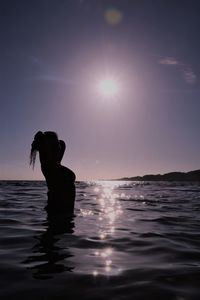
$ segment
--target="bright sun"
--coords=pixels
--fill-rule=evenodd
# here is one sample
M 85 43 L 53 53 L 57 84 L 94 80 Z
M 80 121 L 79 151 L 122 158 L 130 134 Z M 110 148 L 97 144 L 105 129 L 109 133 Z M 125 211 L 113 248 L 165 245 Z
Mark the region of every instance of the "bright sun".
M 99 93 L 105 97 L 111 97 L 117 95 L 118 91 L 119 93 L 119 88 L 118 83 L 115 79 L 111 78 L 104 78 L 106 79 L 102 79 L 98 84 L 98 89 Z

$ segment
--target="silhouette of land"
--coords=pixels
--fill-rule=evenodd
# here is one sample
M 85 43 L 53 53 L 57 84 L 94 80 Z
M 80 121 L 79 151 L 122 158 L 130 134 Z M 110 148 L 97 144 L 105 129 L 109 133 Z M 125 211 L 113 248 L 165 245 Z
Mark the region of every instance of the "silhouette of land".
M 126 177 L 118 179 L 117 180 L 137 181 L 200 181 L 200 170 L 193 170 L 195 171 L 185 172 L 173 172 L 162 174 L 158 174 L 154 175 L 152 174 L 141 176 L 130 177 Z

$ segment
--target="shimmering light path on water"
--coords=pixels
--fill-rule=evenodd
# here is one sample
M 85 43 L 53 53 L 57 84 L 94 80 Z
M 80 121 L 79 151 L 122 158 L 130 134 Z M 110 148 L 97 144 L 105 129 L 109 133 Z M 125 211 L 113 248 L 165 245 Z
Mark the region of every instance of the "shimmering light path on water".
M 200 185 L 196 183 L 181 183 L 159 182 L 155 183 L 102 181 L 103 182 L 77 182 L 77 193 L 75 217 L 67 219 L 60 216 L 53 219 L 48 219 L 44 208 L 46 204 L 46 188 L 44 182 L 0 182 L 0 224 L 1 228 L 0 245 L 1 281 L 0 293 L 1 299 L 65 299 L 69 297 L 79 299 L 163 299 L 187 300 L 200 298 L 200 215 Z

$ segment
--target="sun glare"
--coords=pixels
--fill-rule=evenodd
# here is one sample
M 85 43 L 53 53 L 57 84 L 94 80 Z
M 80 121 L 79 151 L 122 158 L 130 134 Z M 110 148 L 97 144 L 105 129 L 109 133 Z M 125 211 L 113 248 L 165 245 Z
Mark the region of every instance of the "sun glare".
M 102 80 L 101 80 L 98 85 L 98 89 L 99 93 L 105 97 L 111 97 L 117 95 L 118 91 L 119 93 L 119 88 L 118 83 L 115 79 L 111 78 L 106 78 Z

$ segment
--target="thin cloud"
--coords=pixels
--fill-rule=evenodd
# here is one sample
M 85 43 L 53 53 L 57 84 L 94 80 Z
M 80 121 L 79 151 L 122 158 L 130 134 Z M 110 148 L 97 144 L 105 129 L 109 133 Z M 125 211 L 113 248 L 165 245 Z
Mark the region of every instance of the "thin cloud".
M 159 64 L 167 66 L 176 67 L 179 69 L 183 76 L 183 77 L 188 84 L 194 85 L 197 81 L 197 77 L 193 70 L 192 69 L 190 65 L 185 64 L 173 57 L 163 57 L 159 61 L 158 60 Z
M 175 58 L 171 57 L 165 57 L 167 58 L 163 58 L 159 60 L 159 63 L 163 65 L 178 65 L 179 63 Z
M 61 84 L 66 85 L 72 85 L 76 83 L 73 80 L 57 75 L 51 66 L 47 64 L 41 59 L 39 57 L 33 56 L 29 56 L 29 61 L 36 66 L 39 70 L 40 74 L 39 74 L 33 78 L 34 80 L 41 81 L 52 82 Z
M 193 84 L 192 85 L 196 83 L 197 81 L 197 77 L 195 73 L 194 73 L 190 67 L 188 67 L 184 69 L 183 72 L 184 77 L 187 83 L 188 82 L 189 84 Z
M 44 81 L 55 82 L 67 85 L 71 85 L 75 84 L 75 82 L 71 80 L 67 79 L 63 77 L 59 77 L 54 75 L 39 75 L 41 76 L 37 76 L 35 79 L 40 81 Z

